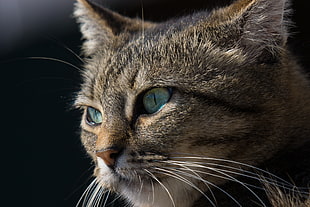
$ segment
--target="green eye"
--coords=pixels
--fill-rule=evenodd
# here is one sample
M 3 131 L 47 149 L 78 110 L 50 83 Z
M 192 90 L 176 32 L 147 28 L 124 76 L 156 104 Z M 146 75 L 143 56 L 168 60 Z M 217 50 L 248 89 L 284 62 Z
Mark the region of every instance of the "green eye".
M 143 98 L 143 103 L 144 107 L 147 112 L 147 113 L 152 114 L 160 110 L 169 100 L 171 96 L 171 90 L 166 88 L 154 88 L 146 92 Z
M 96 109 L 92 107 L 88 107 L 87 109 L 86 120 L 87 124 L 92 125 L 90 126 L 94 126 L 98 125 L 102 123 L 102 116 L 101 112 Z

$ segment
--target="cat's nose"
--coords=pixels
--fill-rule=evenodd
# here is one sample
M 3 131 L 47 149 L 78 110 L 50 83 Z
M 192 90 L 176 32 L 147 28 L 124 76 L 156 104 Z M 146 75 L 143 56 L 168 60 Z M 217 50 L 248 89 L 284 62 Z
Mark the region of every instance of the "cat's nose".
M 116 160 L 119 156 L 121 151 L 117 149 L 113 149 L 115 148 L 111 149 L 101 150 L 96 152 L 96 156 L 102 158 L 106 165 L 111 168 L 114 168 Z

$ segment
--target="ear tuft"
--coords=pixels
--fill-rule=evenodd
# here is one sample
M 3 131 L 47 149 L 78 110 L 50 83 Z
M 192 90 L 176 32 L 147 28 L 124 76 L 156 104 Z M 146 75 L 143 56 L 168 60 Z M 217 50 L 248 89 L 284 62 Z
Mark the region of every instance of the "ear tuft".
M 209 25 L 219 27 L 223 25 L 232 27 L 241 32 L 237 38 L 241 47 L 250 57 L 258 59 L 264 59 L 267 61 L 273 60 L 276 55 L 285 45 L 288 37 L 287 30 L 288 22 L 286 17 L 289 13 L 287 0 L 237 0 L 231 5 L 225 8 L 216 11 L 210 15 Z
M 84 45 L 84 53 L 88 56 L 94 54 L 99 48 L 111 44 L 115 37 L 120 36 L 118 35 L 126 33 L 128 34 L 137 32 L 142 30 L 142 20 L 138 19 L 132 19 L 124 17 L 117 13 L 109 10 L 102 5 L 102 1 L 86 0 L 78 0 L 75 6 L 74 16 L 76 17 L 81 29 L 82 35 L 85 40 Z M 151 27 L 153 24 L 147 22 L 143 23 L 143 27 Z
M 276 56 L 279 51 L 284 47 L 287 41 L 288 34 L 287 31 L 287 26 L 288 24 L 285 17 L 288 12 L 287 8 L 287 4 L 285 0 L 256 0 L 252 6 L 248 10 L 244 15 L 245 23 L 243 29 L 243 36 L 241 40 L 241 43 L 248 53 L 251 53 L 263 56 L 260 58 L 266 58 L 272 56 Z
M 97 49 L 98 45 L 109 42 L 113 37 L 113 35 L 112 31 L 108 27 L 104 27 L 104 24 L 102 24 L 100 17 L 95 11 L 86 1 L 82 0 L 83 1 L 78 1 L 75 5 L 74 15 L 77 19 L 77 21 L 80 25 L 80 29 L 84 40 L 83 49 L 84 54 L 88 56 L 93 54 Z

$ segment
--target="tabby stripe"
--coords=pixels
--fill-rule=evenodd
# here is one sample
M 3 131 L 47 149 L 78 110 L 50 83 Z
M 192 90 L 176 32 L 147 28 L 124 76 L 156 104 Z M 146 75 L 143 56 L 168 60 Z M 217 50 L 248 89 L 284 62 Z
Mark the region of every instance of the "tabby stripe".
M 252 114 L 256 114 L 261 112 L 261 110 L 260 108 L 256 106 L 252 106 L 238 105 L 231 103 L 223 99 L 208 95 L 201 93 L 194 92 L 195 97 L 201 99 L 206 102 L 212 105 L 223 107 L 229 109 L 230 112 L 235 113 L 243 113 Z

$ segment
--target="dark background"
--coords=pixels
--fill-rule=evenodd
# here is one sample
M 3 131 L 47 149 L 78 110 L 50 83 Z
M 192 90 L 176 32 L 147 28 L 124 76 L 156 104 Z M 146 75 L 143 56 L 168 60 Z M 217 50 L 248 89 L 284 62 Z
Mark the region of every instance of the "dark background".
M 71 109 L 74 93 L 78 90 L 80 79 L 77 67 L 81 67 L 81 62 L 75 54 L 80 54 L 81 37 L 77 27 L 72 17 L 73 0 L 0 0 L 0 54 L 1 86 L 1 113 L 2 117 L 1 144 L 2 163 L 1 167 L 4 193 L 4 203 L 9 202 L 6 206 L 59 207 L 66 207 L 75 206 L 80 196 L 90 182 L 92 171 L 91 163 L 84 151 L 79 140 L 79 128 L 80 112 Z M 143 5 L 144 16 L 146 20 L 161 21 L 173 16 L 184 15 L 189 12 L 207 8 L 228 4 L 229 0 L 193 0 L 189 1 L 171 0 L 106 0 L 107 6 L 125 15 L 135 17 L 141 15 Z M 308 14 L 310 10 L 308 0 L 294 0 L 292 6 L 294 12 L 292 18 L 296 25 L 291 30 L 292 36 L 289 40 L 289 45 L 305 68 L 310 68 L 309 18 Z M 60 61 L 49 60 L 45 58 L 54 58 Z

